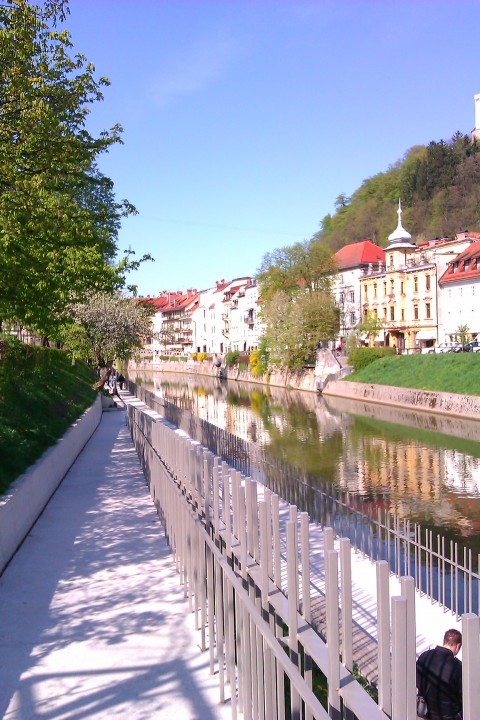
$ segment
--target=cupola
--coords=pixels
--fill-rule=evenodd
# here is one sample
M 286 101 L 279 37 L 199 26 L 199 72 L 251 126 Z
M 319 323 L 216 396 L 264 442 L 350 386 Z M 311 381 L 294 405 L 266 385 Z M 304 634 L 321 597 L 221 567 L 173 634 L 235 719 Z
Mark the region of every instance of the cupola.
M 398 216 L 398 224 L 396 229 L 388 237 L 389 244 L 385 251 L 393 250 L 397 248 L 416 247 L 411 241 L 411 234 L 406 231 L 402 224 L 402 212 L 401 201 L 399 198 L 399 204 L 397 212 Z

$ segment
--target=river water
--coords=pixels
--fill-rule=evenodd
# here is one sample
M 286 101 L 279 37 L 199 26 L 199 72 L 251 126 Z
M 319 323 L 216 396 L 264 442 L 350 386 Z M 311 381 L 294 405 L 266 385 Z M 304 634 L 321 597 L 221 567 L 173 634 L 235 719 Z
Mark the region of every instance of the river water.
M 138 373 L 131 378 L 159 396 L 232 433 L 255 444 L 268 445 L 270 453 L 303 470 L 367 500 L 374 500 L 401 517 L 417 522 L 467 546 L 476 553 L 480 551 L 480 421 L 466 420 L 337 398 L 327 398 L 311 393 L 244 383 L 229 382 L 196 375 L 167 373 Z

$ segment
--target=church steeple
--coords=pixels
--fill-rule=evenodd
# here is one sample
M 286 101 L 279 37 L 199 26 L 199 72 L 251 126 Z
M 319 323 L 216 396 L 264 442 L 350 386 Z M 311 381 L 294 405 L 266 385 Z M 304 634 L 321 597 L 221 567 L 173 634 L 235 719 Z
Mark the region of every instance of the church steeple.
M 398 220 L 397 229 L 388 236 L 389 246 L 385 249 L 389 250 L 397 247 L 403 247 L 407 246 L 414 247 L 414 245 L 411 241 L 412 235 L 405 230 L 402 224 L 402 214 L 401 199 L 399 199 L 399 204 L 397 212 L 398 216 Z

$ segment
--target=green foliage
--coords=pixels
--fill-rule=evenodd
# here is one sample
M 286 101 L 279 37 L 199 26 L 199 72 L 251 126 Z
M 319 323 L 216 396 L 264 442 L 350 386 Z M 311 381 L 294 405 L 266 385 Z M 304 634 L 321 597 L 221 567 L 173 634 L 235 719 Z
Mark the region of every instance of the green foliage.
M 452 236 L 460 230 L 478 228 L 480 221 L 480 148 L 478 141 L 472 144 L 470 136 L 458 132 L 448 141 L 433 141 L 427 146 L 415 146 L 387 170 L 365 180 L 352 196 L 336 203 L 335 215 L 327 215 L 320 223 L 320 231 L 315 235 L 316 239 L 336 250 L 349 243 L 369 238 L 385 247 L 389 233 L 393 230 L 396 206 L 399 197 L 403 199 L 404 214 L 403 223 L 418 240 L 447 235 Z
M 70 425 L 95 401 L 96 393 L 92 387 L 96 377 L 92 369 L 81 362 L 73 364 L 68 354 L 59 350 L 26 345 L 7 337 L 2 339 L 0 361 L 0 455 L 2 459 L 0 466 L 0 493 L 4 493 L 12 482 L 41 456 L 45 450 L 64 434 Z
M 261 315 L 266 325 L 266 335 L 271 361 L 275 358 L 280 366 L 293 369 L 302 367 L 314 361 L 316 350 L 320 342 L 327 342 L 333 339 L 339 331 L 339 309 L 334 303 L 330 293 L 320 291 L 299 293 L 293 301 L 285 292 L 277 292 L 271 299 L 266 301 Z
M 345 380 L 428 390 L 450 392 L 469 395 L 480 395 L 480 353 L 441 353 L 435 354 L 397 355 L 384 357 L 346 376 Z
M 292 246 L 280 248 L 264 255 L 257 276 L 263 299 L 268 301 L 278 292 L 284 292 L 290 297 L 295 297 L 300 291 L 314 292 L 323 291 L 327 292 L 331 290 L 332 274 L 337 268 L 336 260 L 326 245 L 310 240 L 302 243 L 297 243 Z
M 356 330 L 367 335 L 369 339 L 369 344 L 373 345 L 375 339 L 384 326 L 383 322 L 376 316 L 372 313 L 368 313 L 364 318 L 361 323 L 356 326 Z
M 125 284 L 124 273 L 137 264 L 129 259 L 130 253 L 116 266 L 117 238 L 122 218 L 136 212 L 129 202 L 115 200 L 112 181 L 98 170 L 97 158 L 121 141 L 121 127 L 117 125 L 95 137 L 87 131 L 85 121 L 91 105 L 102 100 L 102 89 L 110 83 L 105 77 L 96 78 L 93 65 L 81 54 L 72 54 L 72 43 L 68 31 L 56 29 L 68 12 L 67 0 L 56 0 L 35 4 L 26 0 L 8 0 L 0 5 L 0 62 L 2 69 L 0 88 L 0 265 L 5 270 L 0 277 L 0 319 L 19 323 L 57 339 L 57 330 L 63 319 L 66 305 L 74 297 L 86 297 L 93 290 L 113 291 Z
M 460 324 L 455 331 L 455 340 L 463 344 L 463 345 L 467 343 L 469 339 L 470 333 L 468 324 Z
M 238 364 L 240 358 L 240 354 L 239 351 L 235 350 L 235 351 L 228 351 L 225 357 L 225 362 L 227 367 L 230 367 Z
M 66 343 L 74 350 L 84 352 L 88 350 L 87 358 L 100 367 L 111 365 L 116 359 L 121 360 L 128 359 L 134 350 L 141 347 L 144 339 L 150 333 L 153 308 L 152 304 L 139 302 L 134 299 L 105 293 L 93 293 L 86 302 L 73 304 L 68 308 L 75 325 L 66 327 L 63 335 Z
M 356 371 L 366 367 L 379 359 L 396 353 L 395 348 L 387 347 L 357 347 L 350 349 L 348 355 L 348 362 Z

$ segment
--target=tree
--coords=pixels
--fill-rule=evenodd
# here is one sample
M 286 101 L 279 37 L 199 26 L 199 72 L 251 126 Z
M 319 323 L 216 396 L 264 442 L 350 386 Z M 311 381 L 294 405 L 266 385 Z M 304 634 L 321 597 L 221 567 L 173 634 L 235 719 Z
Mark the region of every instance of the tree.
M 469 338 L 470 332 L 468 324 L 461 324 L 456 328 L 454 336 L 456 341 L 461 343 L 462 345 L 466 344 Z
M 279 291 L 265 303 L 262 313 L 263 319 L 266 325 L 266 339 L 271 359 L 281 366 L 291 368 L 300 368 L 314 360 L 319 343 L 331 341 L 338 333 L 339 325 L 339 310 L 334 303 L 330 293 L 323 291 L 303 291 L 292 300 L 287 293 Z
M 84 297 L 93 291 L 113 291 L 125 284 L 124 273 L 129 264 L 123 261 L 116 264 L 117 237 L 121 219 L 135 211 L 129 202 L 115 200 L 112 181 L 99 171 L 96 160 L 113 145 L 120 142 L 122 129 L 118 124 L 94 138 L 85 127 L 90 105 L 103 99 L 102 88 L 110 83 L 104 77 L 96 79 L 94 66 L 82 55 L 71 55 L 72 44 L 67 30 L 57 30 L 57 25 L 64 20 L 68 11 L 67 0 L 47 0 L 40 6 L 25 0 L 4 0 L 0 7 L 0 60 L 2 71 L 0 86 L 0 267 L 7 269 L 0 276 L 0 318 L 19 322 L 34 328 L 42 334 L 55 333 L 71 299 Z
M 367 335 L 369 340 L 369 346 L 373 347 L 375 339 L 379 333 L 384 327 L 383 322 L 373 313 L 367 313 L 364 317 L 363 321 L 356 326 L 356 330 L 361 333 Z
M 154 313 L 154 307 L 147 301 L 142 301 L 116 294 L 94 293 L 87 302 L 74 304 L 69 307 L 71 317 L 75 324 L 65 330 L 65 340 L 74 352 L 87 353 L 86 359 L 92 361 L 100 368 L 106 368 L 116 360 L 127 360 L 135 350 L 141 347 L 145 338 L 151 334 L 151 317 Z
M 330 291 L 332 284 L 332 277 L 337 268 L 337 263 L 328 246 L 313 239 L 311 240 L 297 243 L 292 246 L 282 247 L 264 255 L 257 276 L 263 298 L 268 299 L 272 297 L 279 291 L 287 293 L 290 297 L 294 297 L 300 292 Z

